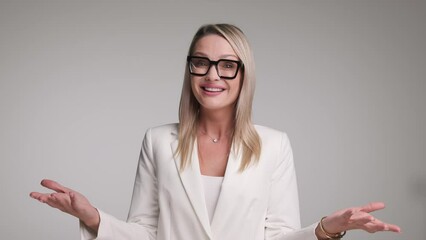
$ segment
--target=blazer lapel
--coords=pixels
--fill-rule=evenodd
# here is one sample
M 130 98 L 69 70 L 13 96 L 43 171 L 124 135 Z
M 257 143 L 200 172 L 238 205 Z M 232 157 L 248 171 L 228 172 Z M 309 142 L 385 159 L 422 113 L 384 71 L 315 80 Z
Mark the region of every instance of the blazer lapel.
M 202 181 L 199 163 L 198 156 L 198 149 L 196 140 L 194 146 L 192 153 L 192 162 L 182 171 L 180 171 L 181 158 L 178 156 L 175 157 L 175 162 L 177 170 L 179 173 L 180 179 L 185 189 L 187 196 L 190 201 L 195 213 L 202 225 L 206 233 L 211 240 L 211 231 L 209 219 L 207 210 L 205 202 L 205 198 L 203 190 Z M 177 149 L 178 143 L 177 139 L 171 143 L 171 147 L 173 152 Z

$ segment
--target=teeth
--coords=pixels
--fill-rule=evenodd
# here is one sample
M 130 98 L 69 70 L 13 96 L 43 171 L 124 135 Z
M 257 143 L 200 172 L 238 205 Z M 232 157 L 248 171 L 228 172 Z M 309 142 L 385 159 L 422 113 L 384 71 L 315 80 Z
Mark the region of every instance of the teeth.
M 220 88 L 213 88 L 205 87 L 203 88 L 207 91 L 214 92 L 220 92 L 224 90 Z

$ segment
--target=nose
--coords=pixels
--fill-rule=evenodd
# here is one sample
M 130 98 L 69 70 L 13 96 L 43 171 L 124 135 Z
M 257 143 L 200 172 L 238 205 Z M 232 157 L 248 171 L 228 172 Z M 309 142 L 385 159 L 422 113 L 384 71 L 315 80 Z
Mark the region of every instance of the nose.
M 209 69 L 206 75 L 206 80 L 210 80 L 215 81 L 220 80 L 220 77 L 218 71 L 218 66 L 214 64 L 212 64 Z

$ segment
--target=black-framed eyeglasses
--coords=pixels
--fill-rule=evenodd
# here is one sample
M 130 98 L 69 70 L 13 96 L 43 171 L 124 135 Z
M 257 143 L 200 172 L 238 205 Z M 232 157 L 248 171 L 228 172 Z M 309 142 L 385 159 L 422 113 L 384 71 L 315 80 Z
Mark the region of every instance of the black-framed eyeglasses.
M 206 57 L 192 56 L 187 57 L 188 66 L 190 74 L 198 76 L 205 76 L 210 69 L 212 65 L 216 65 L 216 70 L 219 77 L 225 79 L 234 79 L 237 75 L 240 68 L 243 65 L 241 61 L 232 60 L 226 59 L 220 59 L 217 61 L 212 61 Z

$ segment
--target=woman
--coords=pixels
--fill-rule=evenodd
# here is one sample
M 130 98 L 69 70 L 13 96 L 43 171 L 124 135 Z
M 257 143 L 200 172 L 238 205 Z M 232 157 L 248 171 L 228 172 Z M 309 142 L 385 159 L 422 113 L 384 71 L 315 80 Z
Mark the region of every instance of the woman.
M 354 207 L 338 211 L 301 230 L 300 223 L 297 186 L 292 153 L 288 138 L 284 133 L 265 127 L 252 125 L 251 113 L 255 82 L 253 57 L 248 43 L 242 31 L 236 27 L 228 24 L 204 25 L 197 32 L 190 46 L 180 104 L 179 123 L 149 129 L 144 137 L 128 220 L 123 222 L 92 206 L 84 196 L 51 180 L 42 180 L 42 185 L 57 192 L 53 194 L 32 192 L 30 196 L 80 219 L 82 239 L 183 239 L 187 240 L 216 239 L 284 239 L 289 240 L 320 239 L 340 239 L 348 229 L 362 229 L 369 232 L 384 231 L 400 232 L 399 226 L 383 223 L 368 213 L 384 208 L 383 203 L 374 203 L 361 207 Z

